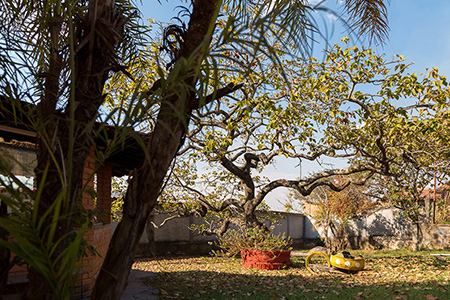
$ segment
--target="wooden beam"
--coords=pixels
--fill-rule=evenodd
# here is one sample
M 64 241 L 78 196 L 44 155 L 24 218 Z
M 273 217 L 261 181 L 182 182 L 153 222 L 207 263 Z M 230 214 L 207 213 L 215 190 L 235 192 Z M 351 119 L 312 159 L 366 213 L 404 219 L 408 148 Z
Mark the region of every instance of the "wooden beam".
M 0 125 L 0 130 L 10 132 L 27 136 L 36 137 L 38 133 L 30 131 L 22 129 L 12 127 L 3 125 Z

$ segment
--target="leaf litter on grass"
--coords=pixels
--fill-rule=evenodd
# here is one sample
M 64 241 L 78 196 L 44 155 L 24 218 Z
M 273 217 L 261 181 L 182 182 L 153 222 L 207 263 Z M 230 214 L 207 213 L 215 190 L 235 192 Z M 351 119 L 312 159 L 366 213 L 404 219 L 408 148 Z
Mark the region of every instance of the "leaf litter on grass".
M 136 262 L 132 268 L 155 272 L 159 274 L 157 278 L 147 280 L 147 284 L 166 292 L 159 295 L 161 299 L 241 299 L 331 299 L 341 298 L 362 299 L 378 299 L 382 298 L 391 299 L 450 299 L 449 285 L 450 271 L 450 260 L 442 260 L 437 262 L 426 253 L 409 252 L 402 255 L 394 255 L 384 252 L 379 255 L 369 255 L 366 259 L 366 270 L 355 274 L 346 274 L 342 275 L 323 272 L 312 274 L 303 267 L 304 259 L 300 257 L 292 257 L 294 268 L 273 271 L 242 268 L 240 261 L 236 259 L 212 257 L 174 257 L 155 260 L 141 260 Z

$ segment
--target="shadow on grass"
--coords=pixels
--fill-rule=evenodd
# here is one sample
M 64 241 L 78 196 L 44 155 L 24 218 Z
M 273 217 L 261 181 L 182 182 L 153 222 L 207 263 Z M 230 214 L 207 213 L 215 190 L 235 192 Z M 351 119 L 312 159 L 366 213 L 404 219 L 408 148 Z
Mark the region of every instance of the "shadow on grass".
M 257 299 L 405 299 L 425 299 L 429 300 L 450 299 L 450 288 L 448 284 L 448 278 L 440 279 L 430 276 L 425 279 L 409 280 L 402 280 L 398 273 L 394 275 L 395 271 L 386 272 L 385 277 L 376 278 L 374 271 L 364 271 L 357 275 L 336 275 L 325 273 L 311 276 L 305 268 L 297 266 L 289 270 L 271 271 L 246 270 L 247 274 L 239 274 L 218 269 L 214 271 L 193 270 L 185 271 L 162 271 L 158 273 L 158 277 L 144 280 L 146 284 L 160 290 L 159 299 Z

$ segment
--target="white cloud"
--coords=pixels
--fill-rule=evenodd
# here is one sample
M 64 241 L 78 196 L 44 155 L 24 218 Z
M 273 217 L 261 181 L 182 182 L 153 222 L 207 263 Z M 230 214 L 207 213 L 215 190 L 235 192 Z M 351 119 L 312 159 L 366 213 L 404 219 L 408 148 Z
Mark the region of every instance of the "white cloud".
M 338 20 L 338 16 L 337 18 L 336 14 L 328 13 L 326 15 L 327 19 L 331 22 L 334 22 Z
M 308 4 L 312 6 L 317 4 L 321 2 L 322 1 L 324 0 L 310 0 L 306 2 L 308 3 Z

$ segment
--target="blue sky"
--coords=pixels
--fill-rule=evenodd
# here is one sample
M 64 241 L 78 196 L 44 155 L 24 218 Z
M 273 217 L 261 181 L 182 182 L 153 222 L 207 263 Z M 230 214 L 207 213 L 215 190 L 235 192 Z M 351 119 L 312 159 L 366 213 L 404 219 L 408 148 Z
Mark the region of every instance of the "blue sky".
M 383 46 L 373 47 L 379 55 L 385 53 L 387 59 L 396 54 L 404 55 L 406 63 L 415 62 L 408 72 L 415 73 L 425 72 L 425 68 L 437 67 L 442 75 L 450 76 L 450 35 L 448 31 L 450 27 L 450 0 L 391 0 L 388 6 L 389 22 L 389 38 Z M 161 0 L 161 5 L 156 1 L 147 1 L 140 5 L 144 18 L 151 18 L 156 21 L 169 22 L 171 18 L 177 15 L 178 10 L 174 10 L 177 5 L 186 5 L 186 2 Z M 283 178 L 294 179 L 300 175 L 300 167 L 294 167 L 290 162 L 280 160 L 275 167 L 269 169 L 264 173 L 271 179 Z M 283 209 L 278 200 L 284 198 L 287 191 L 279 190 L 269 197 L 268 204 L 275 209 Z M 344 36 L 348 34 L 337 24 L 334 35 L 328 43 L 335 44 Z M 305 175 L 318 169 L 315 163 L 303 163 L 301 173 Z M 320 51 L 322 45 L 315 45 L 315 57 L 322 58 Z M 329 0 L 326 5 L 330 7 L 336 7 L 336 0 Z M 328 18 L 329 22 L 333 22 L 333 18 Z
M 430 0 L 426 1 L 412 0 L 393 0 L 388 8 L 389 16 L 389 24 L 390 28 L 389 39 L 384 47 L 377 49 L 378 53 L 385 53 L 390 56 L 397 54 L 405 55 L 405 61 L 412 61 L 416 64 L 411 68 L 415 72 L 421 72 L 427 67 L 438 67 L 442 75 L 450 75 L 450 36 L 448 32 L 450 28 L 450 1 L 444 0 Z
M 450 1 L 446 0 L 391 0 L 388 6 L 390 33 L 389 31 L 389 39 L 383 47 L 376 47 L 377 53 L 385 53 L 389 57 L 396 54 L 404 55 L 407 62 L 413 61 L 416 65 L 411 69 L 414 73 L 422 71 L 427 67 L 438 67 L 443 75 L 450 74 L 450 35 L 448 32 L 450 29 Z M 169 22 L 172 17 L 176 16 L 178 11 L 174 10 L 177 5 L 186 5 L 185 1 L 161 0 L 161 4 L 156 1 L 147 1 L 140 5 L 144 18 L 151 18 L 157 21 Z M 335 29 L 335 39 L 330 41 L 332 44 L 340 40 L 346 34 L 343 30 Z M 327 6 L 335 6 L 336 1 L 332 0 L 328 0 Z M 318 49 L 320 45 L 314 47 Z

